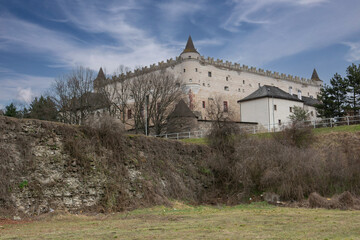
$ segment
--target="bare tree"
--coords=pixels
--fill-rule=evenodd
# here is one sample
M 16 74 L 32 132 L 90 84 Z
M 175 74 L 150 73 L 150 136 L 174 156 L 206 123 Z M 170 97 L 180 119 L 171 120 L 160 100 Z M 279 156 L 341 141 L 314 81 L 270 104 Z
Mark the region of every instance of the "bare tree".
M 174 106 L 181 98 L 183 94 L 181 87 L 182 86 L 182 82 L 179 78 L 175 78 L 174 74 L 170 73 L 164 70 L 151 75 L 151 87 L 149 107 L 149 115 L 153 125 L 154 125 L 156 135 L 157 134 L 161 134 L 162 130 L 166 123 L 166 119 L 172 110 Z
M 83 123 L 85 119 L 89 113 L 92 107 L 92 94 L 94 77 L 94 73 L 91 69 L 80 66 L 73 70 L 69 73 L 63 75 L 56 79 L 52 87 L 51 95 L 53 101 L 55 102 L 60 113 L 61 118 L 62 122 L 79 124 Z
M 232 111 L 229 109 L 228 102 L 224 100 L 221 96 L 218 95 L 209 100 L 209 102 L 207 107 L 206 108 L 206 113 L 209 119 L 214 121 L 214 123 L 218 128 L 222 128 L 226 122 L 230 121 L 232 119 L 233 115 Z
M 101 94 L 104 100 L 104 104 L 108 110 L 110 116 L 115 116 L 120 113 L 123 124 L 126 120 L 126 110 L 127 110 L 130 97 L 130 80 L 125 78 L 125 73 L 129 71 L 129 68 L 120 65 L 118 69 L 113 74 L 110 78 L 105 78 L 107 79 L 101 83 L 103 84 L 97 84 L 96 88 L 96 92 Z
M 128 104 L 128 108 L 133 109 L 134 121 L 134 127 L 136 132 L 142 131 L 149 132 L 149 126 L 153 124 L 156 134 L 160 134 L 166 122 L 166 118 L 171 111 L 177 101 L 181 100 L 182 93 L 181 88 L 182 84 L 180 80 L 175 78 L 173 74 L 165 70 L 144 74 L 140 74 L 131 79 L 129 88 L 132 100 L 132 104 Z M 145 125 L 147 128 L 145 131 Z

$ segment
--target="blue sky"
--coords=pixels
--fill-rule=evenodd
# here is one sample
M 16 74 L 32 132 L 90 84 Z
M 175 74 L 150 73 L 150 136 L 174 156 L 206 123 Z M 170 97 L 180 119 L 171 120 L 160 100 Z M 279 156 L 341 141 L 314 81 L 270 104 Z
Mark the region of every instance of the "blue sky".
M 0 0 L 0 109 L 11 102 L 29 103 L 31 99 L 47 90 L 56 77 L 80 65 L 96 70 L 101 66 L 111 75 L 120 64 L 130 67 L 145 66 L 178 56 L 184 47 L 190 33 L 198 51 L 203 55 L 278 72 L 310 78 L 313 68 L 317 69 L 320 78 L 327 82 L 337 72 L 344 75 L 346 67 L 352 63 L 360 64 L 360 0 L 354 0 L 183 0 L 158 1 L 142 0 L 92 1 L 88 0 Z

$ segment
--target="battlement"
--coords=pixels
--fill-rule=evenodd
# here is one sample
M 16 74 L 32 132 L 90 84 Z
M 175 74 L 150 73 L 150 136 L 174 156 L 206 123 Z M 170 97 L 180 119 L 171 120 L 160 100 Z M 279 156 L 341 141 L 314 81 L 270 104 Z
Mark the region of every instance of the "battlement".
M 267 70 L 250 66 L 244 65 L 241 66 L 239 63 L 234 63 L 220 59 L 214 60 L 214 58 L 201 56 L 200 58 L 200 62 L 218 67 L 232 69 L 232 70 L 248 72 L 257 74 L 270 77 L 277 79 L 292 81 L 304 84 L 317 85 L 318 85 L 318 83 L 310 79 L 305 78 L 301 78 L 297 76 L 294 76 L 289 74 L 274 72 Z
M 300 78 L 299 76 L 295 76 L 288 74 L 276 72 L 271 71 L 258 68 L 252 66 L 242 65 L 238 63 L 234 63 L 220 59 L 214 60 L 214 58 L 209 57 L 205 58 L 204 56 L 200 56 L 199 63 L 205 64 L 212 65 L 219 68 L 226 68 L 231 70 L 247 72 L 256 74 L 270 77 L 281 80 L 293 81 L 302 84 L 319 85 L 319 82 L 314 81 L 310 79 L 304 78 Z M 136 69 L 132 72 L 128 72 L 124 75 L 121 75 L 125 78 L 129 78 L 143 74 L 163 69 L 170 67 L 174 67 L 175 65 L 188 60 L 188 59 L 183 60 L 181 57 L 176 57 L 175 60 L 171 58 L 165 61 L 158 62 L 158 64 L 151 64 L 148 68 L 147 66 L 140 68 Z

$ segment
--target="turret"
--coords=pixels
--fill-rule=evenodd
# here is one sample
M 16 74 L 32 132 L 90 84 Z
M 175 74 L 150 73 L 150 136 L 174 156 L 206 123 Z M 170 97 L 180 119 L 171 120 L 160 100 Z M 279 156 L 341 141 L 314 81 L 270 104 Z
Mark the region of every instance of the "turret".
M 322 81 L 319 77 L 315 68 L 314 68 L 311 78 L 311 80 L 316 81 Z
M 189 37 L 186 46 L 182 53 L 180 55 L 181 58 L 184 59 L 199 59 L 200 57 L 200 55 L 195 48 L 192 39 L 190 35 Z
M 94 81 L 94 88 L 95 90 L 102 86 L 103 82 L 104 83 L 106 79 L 106 77 L 103 71 L 102 67 L 100 67 L 98 74 L 95 80 Z

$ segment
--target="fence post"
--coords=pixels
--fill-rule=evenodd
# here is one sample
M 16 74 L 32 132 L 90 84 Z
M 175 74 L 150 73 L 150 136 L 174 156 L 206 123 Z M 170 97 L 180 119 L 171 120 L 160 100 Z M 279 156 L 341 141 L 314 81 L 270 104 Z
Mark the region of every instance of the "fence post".
M 177 141 L 179 138 L 179 133 L 177 133 Z
M 167 135 L 166 133 L 165 138 L 168 138 L 168 134 Z
M 255 126 L 253 126 L 253 134 L 255 134 L 256 133 Z
M 332 119 L 330 117 L 330 127 L 332 127 Z
M 314 128 L 316 128 L 316 119 L 314 119 Z
M 188 136 L 189 140 L 191 136 L 191 132 L 189 132 L 189 138 Z
M 347 121 L 347 125 L 349 125 L 349 118 L 350 117 L 346 116 Z

